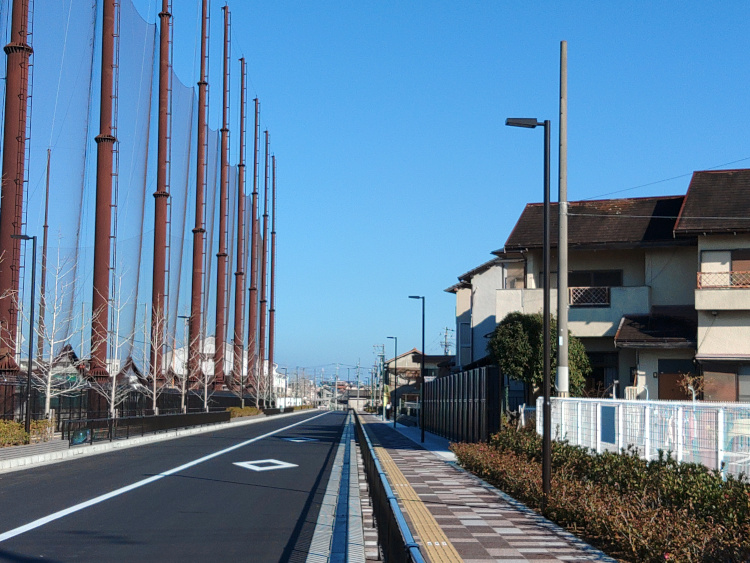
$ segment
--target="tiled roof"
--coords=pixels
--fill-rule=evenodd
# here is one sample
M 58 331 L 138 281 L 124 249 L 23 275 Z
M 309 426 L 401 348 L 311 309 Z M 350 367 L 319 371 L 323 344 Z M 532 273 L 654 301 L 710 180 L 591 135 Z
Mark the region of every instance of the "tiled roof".
M 569 202 L 568 237 L 570 247 L 585 248 L 631 248 L 670 245 L 674 245 L 673 230 L 684 196 L 664 196 L 663 197 L 633 198 Z M 527 205 L 507 241 L 504 250 L 508 251 L 543 247 L 543 203 L 533 203 Z M 550 238 L 552 247 L 557 246 L 558 214 L 558 203 L 551 203 Z M 686 244 L 685 240 L 677 244 Z
M 693 309 L 683 311 L 676 307 L 672 312 L 666 309 L 662 312 L 655 307 L 649 315 L 627 315 L 623 316 L 614 339 L 615 345 L 622 348 L 695 348 L 697 340 L 697 312 Z
M 707 233 L 719 233 L 750 232 L 750 169 L 735 170 L 703 171 L 694 172 L 675 229 L 676 235 L 685 235 Z

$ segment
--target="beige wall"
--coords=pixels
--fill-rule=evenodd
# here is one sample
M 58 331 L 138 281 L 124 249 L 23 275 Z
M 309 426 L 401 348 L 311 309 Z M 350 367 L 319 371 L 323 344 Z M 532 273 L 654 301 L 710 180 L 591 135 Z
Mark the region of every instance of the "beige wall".
M 693 305 L 695 297 L 696 275 L 698 268 L 698 258 L 695 247 L 673 247 L 669 248 L 651 249 L 645 252 L 645 285 L 651 286 L 651 300 L 653 305 Z
M 745 311 L 731 311 L 719 310 L 715 316 L 711 311 L 698 311 L 698 355 L 736 356 L 750 355 L 750 315 Z
M 665 350 L 640 350 L 638 353 L 638 382 L 637 386 L 639 399 L 646 399 L 647 395 L 645 389 L 648 388 L 648 399 L 653 400 L 658 399 L 658 378 L 653 378 L 653 373 L 658 371 L 658 361 L 661 359 L 693 359 L 694 355 L 693 350 Z
M 600 251 L 569 251 L 569 270 L 623 270 L 623 286 L 645 286 L 644 250 L 602 250 Z
M 650 309 L 650 289 L 644 286 L 639 287 L 613 287 L 610 291 L 610 307 L 570 307 L 569 312 L 569 329 L 573 335 L 580 337 L 589 337 L 614 336 L 623 314 L 647 314 Z M 496 317 L 499 323 L 509 312 L 518 311 L 525 313 L 541 313 L 543 306 L 543 289 L 522 289 L 518 290 L 496 290 Z M 550 307 L 552 312 L 556 315 L 557 305 L 557 291 L 552 289 Z

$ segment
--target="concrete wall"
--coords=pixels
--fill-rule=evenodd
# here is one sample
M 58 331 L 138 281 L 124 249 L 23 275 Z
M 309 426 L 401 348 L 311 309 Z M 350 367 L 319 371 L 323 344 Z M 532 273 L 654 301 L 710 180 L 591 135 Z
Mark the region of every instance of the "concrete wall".
M 471 362 L 471 304 L 472 290 L 469 286 L 465 288 L 460 288 L 455 292 L 456 298 L 456 361 L 459 366 L 467 364 Z M 466 342 L 469 346 L 465 346 Z
M 653 305 L 693 305 L 695 298 L 696 276 L 699 262 L 695 247 L 674 247 L 647 250 L 645 254 L 645 276 L 644 285 L 651 286 L 651 301 Z
M 722 310 L 716 311 L 716 315 L 709 311 L 698 311 L 698 356 L 721 356 L 725 357 L 738 356 L 750 356 L 750 314 L 746 311 L 737 311 Z
M 658 361 L 668 359 L 682 359 L 691 360 L 694 356 L 693 350 L 639 350 L 637 355 L 638 381 L 637 386 L 639 399 L 647 399 L 646 387 L 648 390 L 648 398 L 652 400 L 658 399 L 658 378 L 653 378 L 653 373 L 658 371 Z
M 491 267 L 485 271 L 474 276 L 471 281 L 472 285 L 472 317 L 471 321 L 472 335 L 472 362 L 487 356 L 486 348 L 489 339 L 485 336 L 492 332 L 496 325 L 496 298 L 496 293 L 498 289 L 503 287 L 504 273 L 504 268 L 499 264 Z
M 569 312 L 569 329 L 573 335 L 580 337 L 589 337 L 614 336 L 623 314 L 647 314 L 651 308 L 650 288 L 642 286 L 640 287 L 614 287 L 610 289 L 610 307 L 570 307 Z M 496 290 L 496 310 L 495 315 L 498 321 L 502 320 L 509 312 L 518 311 L 529 314 L 542 312 L 543 304 L 543 289 L 538 289 Z M 551 290 L 551 297 L 550 306 L 552 313 L 556 315 L 557 303 L 557 290 Z

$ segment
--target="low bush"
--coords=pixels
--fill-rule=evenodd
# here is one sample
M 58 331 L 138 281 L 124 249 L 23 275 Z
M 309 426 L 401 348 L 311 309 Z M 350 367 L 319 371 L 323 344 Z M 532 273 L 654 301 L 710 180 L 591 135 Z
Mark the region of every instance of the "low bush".
M 40 420 L 31 420 L 31 442 L 45 442 L 50 440 L 53 434 L 54 428 L 54 422 L 46 419 Z
M 4 447 L 9 446 L 25 444 L 29 443 L 29 435 L 25 432 L 23 424 L 12 421 L 0 420 L 0 447 Z
M 243 408 L 241 407 L 230 407 L 226 410 L 230 412 L 230 418 L 244 417 L 249 416 L 254 416 L 260 414 L 261 411 L 255 407 L 247 406 Z
M 619 454 L 609 453 L 598 454 L 564 443 L 553 442 L 551 494 L 545 513 L 547 517 L 615 557 L 625 561 L 652 562 L 669 560 L 690 562 L 707 561 L 750 561 L 750 484 L 745 477 L 723 479 L 721 473 L 695 464 L 681 464 L 661 453 L 658 459 L 646 462 L 631 450 Z M 542 500 L 541 461 L 541 438 L 532 430 L 517 431 L 506 425 L 486 444 L 453 444 L 452 448 L 462 466 L 532 508 L 539 509 Z

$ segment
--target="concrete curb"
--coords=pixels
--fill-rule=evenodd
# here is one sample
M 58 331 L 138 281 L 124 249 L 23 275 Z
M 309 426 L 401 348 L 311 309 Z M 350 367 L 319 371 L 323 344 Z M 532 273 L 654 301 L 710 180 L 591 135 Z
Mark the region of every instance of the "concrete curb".
M 233 419 L 226 423 L 221 423 L 189 428 L 178 429 L 129 439 L 78 446 L 69 449 L 0 461 L 0 474 L 17 471 L 103 453 L 115 450 L 122 449 L 209 432 L 223 430 L 233 427 L 257 423 L 270 418 L 263 415 Z M 314 409 L 308 409 L 302 411 L 275 415 L 271 418 L 284 418 L 314 411 Z

